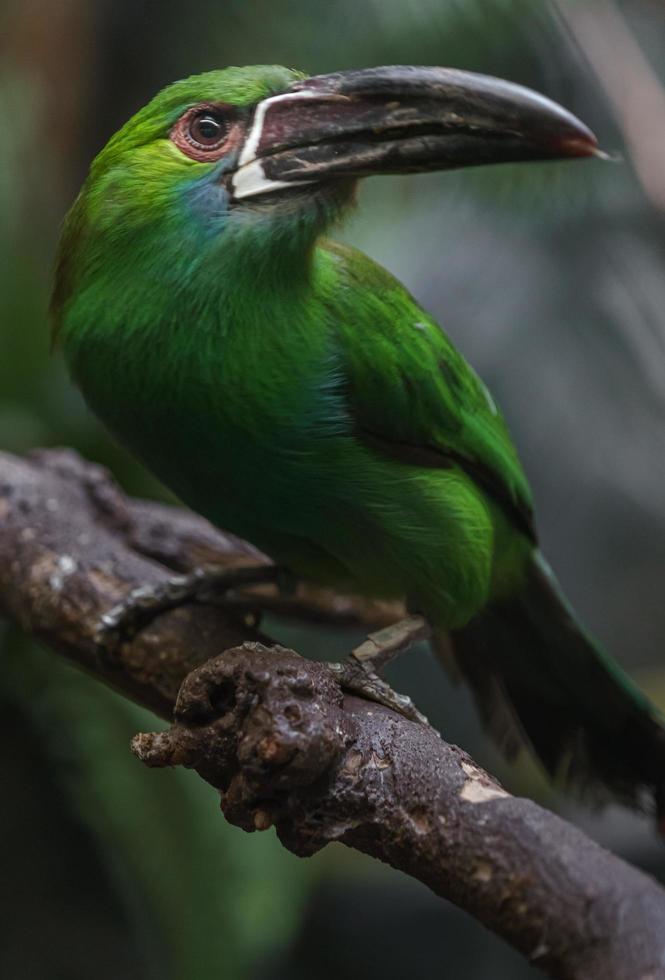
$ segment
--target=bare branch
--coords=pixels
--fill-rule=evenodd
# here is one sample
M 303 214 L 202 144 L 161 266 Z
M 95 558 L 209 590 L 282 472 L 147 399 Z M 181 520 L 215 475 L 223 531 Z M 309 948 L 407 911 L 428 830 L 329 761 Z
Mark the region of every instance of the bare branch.
M 228 647 L 264 638 L 252 624 L 257 604 L 248 591 L 236 609 L 191 604 L 162 616 L 123 647 L 114 663 L 102 660 L 92 638 L 100 617 L 131 589 L 141 584 L 152 585 L 167 578 L 171 569 L 186 570 L 202 563 L 215 563 L 232 568 L 269 560 L 246 543 L 216 530 L 206 520 L 178 508 L 130 500 L 121 493 L 103 468 L 86 462 L 69 450 L 38 451 L 25 460 L 0 452 L 0 559 L 0 610 L 63 654 L 167 719 L 171 717 L 173 704 L 182 680 L 192 668 Z M 261 607 L 311 620 L 367 627 L 386 625 L 394 620 L 395 610 L 390 604 L 336 596 L 325 591 L 301 588 L 294 597 L 262 592 Z
M 220 790 L 222 811 L 231 822 L 250 831 L 275 825 L 281 841 L 296 854 L 308 855 L 335 839 L 372 855 L 426 883 L 440 896 L 450 899 L 515 946 L 551 976 L 571 980 L 657 980 L 665 977 L 665 893 L 649 878 L 595 845 L 578 830 L 527 800 L 512 797 L 461 750 L 444 742 L 432 728 L 412 723 L 380 706 L 344 696 L 328 668 L 268 643 L 238 610 L 195 604 L 163 614 L 120 649 L 114 662 L 101 661 L 92 639 L 97 619 L 130 588 L 163 580 L 170 569 L 187 569 L 198 561 L 255 564 L 259 556 L 251 547 L 219 533 L 199 518 L 171 508 L 129 501 L 102 471 L 66 451 L 50 451 L 22 460 L 0 453 L 0 610 L 27 630 L 129 696 L 169 718 L 177 695 L 175 721 L 170 731 L 135 737 L 134 750 L 148 765 L 186 765 Z M 326 596 L 310 593 L 297 597 L 307 611 L 316 605 L 344 621 L 383 624 L 387 609 L 351 599 L 329 605 Z

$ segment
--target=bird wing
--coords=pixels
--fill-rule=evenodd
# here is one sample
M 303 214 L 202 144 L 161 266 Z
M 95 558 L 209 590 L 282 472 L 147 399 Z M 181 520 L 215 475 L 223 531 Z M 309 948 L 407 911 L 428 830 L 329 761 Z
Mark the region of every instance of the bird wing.
M 399 281 L 359 251 L 326 240 L 322 247 L 325 258 L 332 266 L 334 328 L 339 333 L 348 400 L 357 436 L 380 453 L 413 465 L 436 468 L 458 466 L 498 502 L 514 525 L 535 541 L 531 493 L 504 420 L 488 390 L 435 321 L 423 311 Z

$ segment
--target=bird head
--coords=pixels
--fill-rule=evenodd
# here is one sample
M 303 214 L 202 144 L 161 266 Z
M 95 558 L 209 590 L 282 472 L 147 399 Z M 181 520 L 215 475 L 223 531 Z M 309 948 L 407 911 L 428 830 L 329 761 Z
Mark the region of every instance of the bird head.
M 256 256 L 272 241 L 276 252 L 306 246 L 353 201 L 356 180 L 369 175 L 440 170 L 492 163 L 590 156 L 598 152 L 595 137 L 578 119 L 555 103 L 523 87 L 483 75 L 441 68 L 398 66 L 347 71 L 311 77 L 275 65 L 215 70 L 168 85 L 115 134 L 93 163 L 89 177 L 65 227 L 54 301 L 56 311 L 71 291 L 74 273 L 84 275 L 85 266 L 99 272 L 113 250 L 116 278 L 124 266 L 161 261 L 162 277 L 169 270 L 190 273 L 203 256 L 215 254 L 235 231 L 237 241 L 250 239 Z
M 311 77 L 276 66 L 256 66 L 215 71 L 181 80 L 165 88 L 115 135 L 98 158 L 92 172 L 123 170 L 127 177 L 146 181 L 146 196 L 166 199 L 199 183 L 215 189 L 217 206 L 226 213 L 256 206 L 277 207 L 305 188 L 302 203 L 322 188 L 334 188 L 337 182 L 378 174 L 442 170 L 483 164 L 587 156 L 597 153 L 597 141 L 587 127 L 562 107 L 529 89 L 485 75 L 443 68 L 397 66 L 348 71 Z M 140 198 L 139 187 L 129 184 Z

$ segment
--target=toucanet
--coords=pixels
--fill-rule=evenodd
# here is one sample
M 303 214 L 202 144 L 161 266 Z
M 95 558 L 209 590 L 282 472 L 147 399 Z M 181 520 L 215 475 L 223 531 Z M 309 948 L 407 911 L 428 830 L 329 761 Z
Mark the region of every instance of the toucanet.
M 500 411 L 486 387 L 441 329 L 397 280 L 361 253 L 324 236 L 354 205 L 357 181 L 368 175 L 442 170 L 484 164 L 600 155 L 594 135 L 568 111 L 528 89 L 490 77 L 442 68 L 392 66 L 309 77 L 275 65 L 213 71 L 170 84 L 125 124 L 98 155 L 63 227 L 52 306 L 53 331 L 87 403 L 114 435 L 187 504 L 218 525 L 250 541 L 298 578 L 349 592 L 400 599 L 432 625 L 434 642 L 473 690 L 483 723 L 506 751 L 525 741 L 548 772 L 580 790 L 659 813 L 665 808 L 665 730 L 659 713 L 577 623 L 537 545 L 530 490 Z

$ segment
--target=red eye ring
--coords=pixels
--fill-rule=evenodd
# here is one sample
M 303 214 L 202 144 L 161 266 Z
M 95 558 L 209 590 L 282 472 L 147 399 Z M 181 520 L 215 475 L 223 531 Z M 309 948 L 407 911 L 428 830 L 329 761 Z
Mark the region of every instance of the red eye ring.
M 168 137 L 187 157 L 198 162 L 213 162 L 220 159 L 240 145 L 245 129 L 243 120 L 233 106 L 219 103 L 201 103 L 186 110 L 173 126 Z

